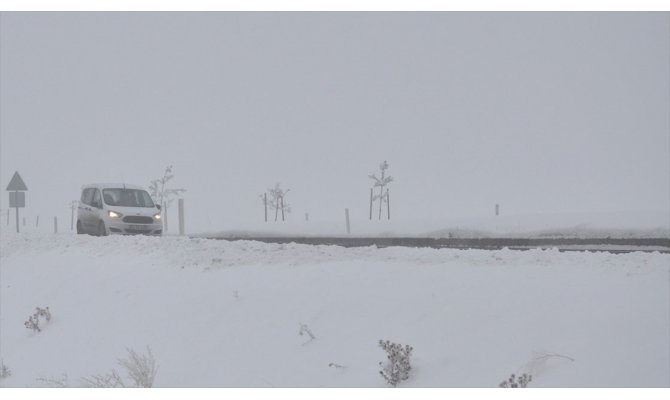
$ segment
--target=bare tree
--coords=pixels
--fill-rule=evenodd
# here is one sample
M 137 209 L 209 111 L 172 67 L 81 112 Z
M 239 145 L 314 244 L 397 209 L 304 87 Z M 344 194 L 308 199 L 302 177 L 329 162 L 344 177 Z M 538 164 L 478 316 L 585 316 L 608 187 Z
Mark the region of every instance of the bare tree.
M 150 193 L 155 202 L 161 205 L 161 210 L 164 229 L 167 233 L 168 226 L 167 221 L 167 209 L 174 200 L 173 196 L 177 196 L 186 191 L 185 189 L 172 189 L 167 187 L 168 182 L 174 177 L 172 174 L 172 164 L 165 169 L 163 177 L 152 181 L 149 187 Z
M 382 211 L 382 207 L 383 203 L 388 203 L 389 192 L 386 186 L 394 180 L 390 175 L 386 177 L 386 170 L 388 169 L 388 165 L 387 161 L 385 161 L 379 165 L 380 171 L 380 177 L 378 177 L 374 174 L 369 175 L 369 178 L 373 180 L 374 182 L 373 188 L 379 188 L 379 193 L 372 196 L 371 199 L 371 203 L 378 200 L 379 202 L 379 218 L 381 221 Z M 390 209 L 389 211 L 389 220 L 390 218 Z
M 275 210 L 275 221 L 277 221 L 279 212 L 281 211 L 282 221 L 286 220 L 285 219 L 285 213 L 290 213 L 291 209 L 290 204 L 284 200 L 285 196 L 290 190 L 289 188 L 285 190 L 281 188 L 280 183 L 277 183 L 274 188 L 268 189 L 266 193 L 270 195 L 266 197 L 266 194 L 261 194 L 260 197 L 266 206 L 266 211 L 268 205 Z M 267 222 L 267 215 L 266 220 Z

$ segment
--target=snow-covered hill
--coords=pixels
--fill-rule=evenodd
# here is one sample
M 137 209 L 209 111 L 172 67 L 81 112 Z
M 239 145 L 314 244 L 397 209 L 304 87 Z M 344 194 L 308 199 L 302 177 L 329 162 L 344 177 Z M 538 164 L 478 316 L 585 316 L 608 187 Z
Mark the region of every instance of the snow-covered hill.
M 0 239 L 0 358 L 12 375 L 0 380 L 0 387 L 83 386 L 83 378 L 105 374 L 115 368 L 127 380 L 117 361 L 131 349 L 144 354 L 148 345 L 159 367 L 154 386 L 163 387 L 385 387 L 378 363 L 387 360 L 377 341 L 383 339 L 414 346 L 411 375 L 401 387 L 495 387 L 513 373 L 532 373 L 531 387 L 670 387 L 670 255 L 655 253 L 622 254 L 566 252 L 551 250 L 499 251 L 393 248 L 343 248 L 332 246 L 280 245 L 245 241 L 232 242 L 174 237 L 92 237 L 67 234 L 3 233 Z M 37 332 L 23 326 L 36 307 L 49 306 L 53 318 Z M 299 335 L 302 325 L 316 336 Z

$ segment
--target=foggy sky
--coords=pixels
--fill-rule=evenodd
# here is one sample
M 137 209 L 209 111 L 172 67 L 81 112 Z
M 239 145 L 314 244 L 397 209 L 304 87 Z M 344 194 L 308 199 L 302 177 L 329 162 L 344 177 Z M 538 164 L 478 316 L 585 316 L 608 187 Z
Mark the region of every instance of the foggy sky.
M 0 175 L 2 219 L 9 201 L 5 189 L 16 170 L 28 185 L 24 215 L 69 216 L 69 202 L 78 198 L 81 185 L 94 182 L 122 182 L 144 185 L 161 176 L 166 165 L 174 165 L 174 187 L 185 188 L 188 230 L 234 228 L 236 224 L 264 218 L 259 194 L 278 182 L 291 190 L 287 198 L 295 210 L 290 218 L 320 220 L 339 219 L 347 206 L 355 218 L 366 219 L 371 175 L 385 159 L 395 180 L 390 186 L 393 217 L 406 220 L 491 215 L 497 202 L 506 214 L 653 210 L 668 211 L 670 200 L 670 13 L 469 13 L 447 12 L 415 13 L 266 13 L 73 13 L 1 13 L 0 25 Z

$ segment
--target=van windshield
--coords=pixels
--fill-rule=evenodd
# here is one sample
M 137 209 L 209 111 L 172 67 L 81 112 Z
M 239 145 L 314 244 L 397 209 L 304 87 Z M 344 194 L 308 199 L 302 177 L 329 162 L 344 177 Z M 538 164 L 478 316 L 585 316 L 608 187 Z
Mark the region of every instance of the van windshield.
M 103 200 L 108 205 L 126 207 L 146 207 L 150 208 L 155 206 L 149 194 L 145 190 L 116 188 L 114 189 L 103 189 Z

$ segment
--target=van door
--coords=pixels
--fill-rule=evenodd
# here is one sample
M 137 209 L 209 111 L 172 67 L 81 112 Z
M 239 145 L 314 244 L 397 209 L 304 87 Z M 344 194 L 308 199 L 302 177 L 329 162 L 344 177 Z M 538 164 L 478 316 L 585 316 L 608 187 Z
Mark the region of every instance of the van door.
M 96 230 L 98 226 L 99 221 L 102 219 L 103 209 L 102 197 L 99 189 L 93 189 L 94 191 L 91 206 L 90 222 L 92 230 Z
M 79 208 L 78 218 L 81 223 L 84 230 L 90 233 L 91 229 L 91 205 L 93 194 L 94 188 L 88 188 L 83 190 L 81 201 Z

